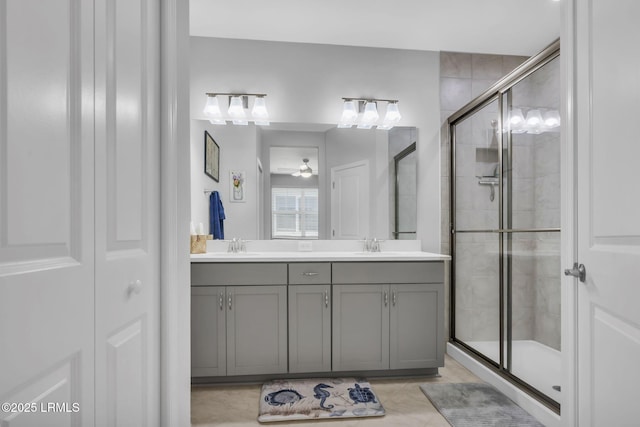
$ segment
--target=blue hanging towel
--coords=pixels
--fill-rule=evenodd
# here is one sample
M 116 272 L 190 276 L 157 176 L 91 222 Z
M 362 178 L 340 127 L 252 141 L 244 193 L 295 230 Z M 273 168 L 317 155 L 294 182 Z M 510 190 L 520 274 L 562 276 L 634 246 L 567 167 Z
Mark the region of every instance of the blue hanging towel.
M 225 218 L 224 208 L 218 191 L 213 191 L 210 196 L 210 234 L 213 234 L 213 239 L 224 239 L 224 231 L 223 222 Z

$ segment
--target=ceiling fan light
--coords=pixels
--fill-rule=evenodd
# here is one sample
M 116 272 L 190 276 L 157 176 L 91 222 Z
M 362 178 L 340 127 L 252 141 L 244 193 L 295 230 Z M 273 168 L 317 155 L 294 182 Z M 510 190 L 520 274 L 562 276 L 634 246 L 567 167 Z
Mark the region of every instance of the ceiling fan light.
M 297 175 L 298 175 L 304 178 L 308 178 L 312 176 L 312 168 L 308 165 L 309 159 L 304 157 L 303 162 L 303 163 L 300 167 L 299 171 Z

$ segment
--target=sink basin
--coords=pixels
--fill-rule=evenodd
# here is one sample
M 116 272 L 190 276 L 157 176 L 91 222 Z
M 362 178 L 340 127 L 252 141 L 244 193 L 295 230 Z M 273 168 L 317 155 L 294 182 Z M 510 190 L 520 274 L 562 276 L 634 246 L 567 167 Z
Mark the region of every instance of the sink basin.
M 398 253 L 396 252 L 390 251 L 374 252 L 366 252 L 360 251 L 354 253 L 358 255 L 369 256 L 375 256 L 394 255 Z
M 210 256 L 223 257 L 239 257 L 254 256 L 258 256 L 262 255 L 262 253 L 254 252 L 236 253 L 228 252 L 212 252 L 206 254 Z

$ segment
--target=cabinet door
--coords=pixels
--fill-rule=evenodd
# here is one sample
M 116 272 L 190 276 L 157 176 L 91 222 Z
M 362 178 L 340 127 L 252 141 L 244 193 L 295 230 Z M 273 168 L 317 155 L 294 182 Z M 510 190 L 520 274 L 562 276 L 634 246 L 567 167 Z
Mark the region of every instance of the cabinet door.
M 237 375 L 283 373 L 287 372 L 287 302 L 286 285 L 278 286 L 227 286 L 227 375 Z
M 225 287 L 191 287 L 191 373 L 192 377 L 205 376 L 221 376 L 226 375 L 226 333 L 225 310 Z
M 353 285 L 334 285 L 333 289 L 334 297 L 332 335 L 333 371 L 353 370 L 377 370 L 389 368 L 389 285 Z
M 443 325 L 443 307 L 444 303 L 443 294 L 443 284 L 403 284 L 405 285 L 391 285 L 390 334 L 390 365 L 391 369 L 425 368 L 443 366 L 444 350 Z
M 331 370 L 331 332 L 330 328 L 331 322 L 331 285 L 290 285 L 288 289 L 289 301 L 288 307 L 289 317 L 289 372 L 315 372 Z

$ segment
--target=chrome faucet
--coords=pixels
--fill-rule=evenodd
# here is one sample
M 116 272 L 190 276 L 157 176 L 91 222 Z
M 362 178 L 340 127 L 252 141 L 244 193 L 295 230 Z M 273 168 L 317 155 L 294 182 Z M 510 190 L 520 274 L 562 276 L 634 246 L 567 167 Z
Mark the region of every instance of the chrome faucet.
M 241 238 L 235 238 L 235 236 L 232 240 L 228 241 L 228 248 L 227 252 L 232 253 L 242 253 L 246 252 L 246 241 Z
M 363 252 L 381 252 L 381 245 L 380 245 L 383 240 L 380 240 L 376 238 L 372 238 L 370 239 L 365 237 L 364 240 Z

